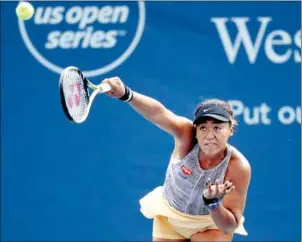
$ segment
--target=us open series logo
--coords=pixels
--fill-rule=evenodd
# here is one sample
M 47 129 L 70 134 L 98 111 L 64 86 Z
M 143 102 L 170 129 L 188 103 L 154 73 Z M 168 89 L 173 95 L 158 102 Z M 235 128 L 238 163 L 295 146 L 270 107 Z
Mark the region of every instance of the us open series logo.
M 50 70 L 56 73 L 60 74 L 65 67 L 70 65 L 79 66 L 86 77 L 93 77 L 104 74 L 118 67 L 129 58 L 135 50 L 139 43 L 143 34 L 145 25 L 145 5 L 143 1 L 138 2 L 100 2 L 96 3 L 74 2 L 66 2 L 63 4 L 60 2 L 47 3 L 43 2 L 35 2 L 35 16 L 30 20 L 25 22 L 20 19 L 18 23 L 21 35 L 27 48 L 37 61 Z

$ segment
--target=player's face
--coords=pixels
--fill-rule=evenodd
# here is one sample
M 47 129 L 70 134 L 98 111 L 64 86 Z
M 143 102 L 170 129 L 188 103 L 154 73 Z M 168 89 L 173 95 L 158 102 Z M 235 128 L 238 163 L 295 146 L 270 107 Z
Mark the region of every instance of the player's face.
M 200 147 L 205 154 L 209 156 L 213 156 L 215 155 L 223 149 L 224 149 L 229 137 L 233 134 L 233 127 L 229 124 L 231 123 L 225 122 L 221 123 L 214 120 L 208 120 L 196 126 L 196 137 L 198 141 Z

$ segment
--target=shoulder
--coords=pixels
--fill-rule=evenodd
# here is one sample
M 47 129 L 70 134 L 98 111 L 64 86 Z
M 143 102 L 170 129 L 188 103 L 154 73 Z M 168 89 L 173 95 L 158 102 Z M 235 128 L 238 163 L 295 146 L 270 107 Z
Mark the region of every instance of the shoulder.
M 240 181 L 246 180 L 246 182 L 249 182 L 251 174 L 251 167 L 250 163 L 246 157 L 236 148 L 233 145 L 232 148 L 232 154 L 230 159 L 229 166 L 227 171 L 227 175 L 228 179 L 233 180 L 238 180 L 236 179 L 242 180 Z
M 192 121 L 186 118 L 181 117 L 181 119 L 179 131 L 180 131 L 177 136 L 174 136 L 174 140 L 175 144 L 174 145 L 174 149 L 171 156 L 177 159 L 181 159 L 185 157 L 193 148 L 196 143 L 195 136 L 195 132 L 196 132 Z
M 232 147 L 232 154 L 230 160 L 230 166 L 236 168 L 234 169 L 247 170 L 251 170 L 251 166 L 249 161 L 248 160 L 238 149 L 233 146 Z
M 182 129 L 183 133 L 191 133 L 194 128 L 193 121 L 187 118 L 182 116 L 178 116 L 178 120 L 179 124 Z
M 164 115 L 168 121 L 169 119 L 170 121 L 168 124 L 168 126 L 172 127 L 173 129 L 172 135 L 177 139 L 183 139 L 184 136 L 188 136 L 192 131 L 193 127 L 194 129 L 193 122 L 193 121 L 183 116 L 179 116 L 168 110 L 167 111 L 165 115 Z M 162 116 L 159 117 L 162 118 Z M 159 123 L 161 122 L 156 122 Z

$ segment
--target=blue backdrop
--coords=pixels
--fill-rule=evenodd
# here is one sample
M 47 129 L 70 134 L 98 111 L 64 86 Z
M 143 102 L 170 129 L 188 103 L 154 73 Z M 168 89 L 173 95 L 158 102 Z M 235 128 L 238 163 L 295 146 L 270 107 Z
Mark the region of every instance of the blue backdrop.
M 151 240 L 152 222 L 140 214 L 138 200 L 155 187 L 162 184 L 168 160 L 173 147 L 173 139 L 133 111 L 129 105 L 104 96 L 97 96 L 88 120 L 80 125 L 70 124 L 64 116 L 60 104 L 58 85 L 59 71 L 66 66 L 75 65 L 84 70 L 91 80 L 96 83 L 107 77 L 118 76 L 133 89 L 156 98 L 177 114 L 192 118 L 194 108 L 202 98 L 216 97 L 229 100 L 236 111 L 239 127 L 230 142 L 242 151 L 250 161 L 252 168 L 252 178 L 245 210 L 247 237 L 235 235 L 234 241 L 299 241 L 301 236 L 301 165 L 300 161 L 301 133 L 301 25 L 301 2 L 293 2 L 93 2 L 33 2 L 36 12 L 33 18 L 19 23 L 14 12 L 18 2 L 1 2 L 1 221 L 2 240 L 38 241 L 71 240 Z

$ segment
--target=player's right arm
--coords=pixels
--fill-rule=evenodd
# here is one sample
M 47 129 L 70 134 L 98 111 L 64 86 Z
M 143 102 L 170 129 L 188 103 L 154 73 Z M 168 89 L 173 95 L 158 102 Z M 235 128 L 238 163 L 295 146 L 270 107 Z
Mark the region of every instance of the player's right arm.
M 182 139 L 186 134 L 188 130 L 191 130 L 192 126 L 192 121 L 184 117 L 177 115 L 168 109 L 160 102 L 148 96 L 135 92 L 133 92 L 133 98 L 129 103 L 133 108 L 135 110 L 145 118 L 153 123 L 163 130 L 167 132 L 177 139 Z
M 177 115 L 168 109 L 160 102 L 150 97 L 137 92 L 133 92 L 133 98 L 129 103 L 135 111 L 154 124 L 174 137 L 176 144 L 175 148 L 174 156 L 182 156 L 186 154 L 187 150 L 189 150 L 192 142 L 193 129 L 193 125 L 192 121 L 184 117 Z M 121 80 L 117 77 L 116 77 L 103 80 L 111 85 L 112 90 L 107 94 L 112 97 L 119 98 L 125 94 L 125 87 Z

